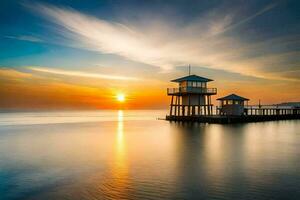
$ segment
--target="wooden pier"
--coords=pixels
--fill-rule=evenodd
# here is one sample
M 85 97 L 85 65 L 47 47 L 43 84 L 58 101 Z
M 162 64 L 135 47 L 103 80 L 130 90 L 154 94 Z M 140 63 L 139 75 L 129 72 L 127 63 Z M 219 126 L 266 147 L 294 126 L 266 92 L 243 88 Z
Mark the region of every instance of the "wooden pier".
M 189 75 L 170 81 L 178 84 L 177 88 L 167 88 L 167 95 L 172 97 L 171 98 L 169 114 L 166 118 L 166 120 L 173 121 L 193 121 L 207 123 L 232 123 L 255 122 L 266 121 L 281 120 L 300 119 L 300 106 L 292 106 L 266 105 L 262 106 L 259 100 L 259 105 L 255 105 L 249 106 L 248 103 L 250 99 L 234 94 L 232 94 L 216 99 L 220 102 L 219 107 L 214 107 L 212 103 L 212 96 L 217 94 L 217 88 L 209 88 L 208 83 L 214 80 L 196 75 L 190 75 L 190 66 L 189 69 Z
M 240 116 L 221 115 L 218 110 L 217 108 L 215 114 L 211 115 L 200 115 L 178 116 L 172 115 L 174 116 L 166 116 L 166 120 L 173 121 L 179 121 L 188 122 L 186 121 L 205 123 L 213 123 L 222 124 L 235 123 L 258 122 L 268 121 L 287 120 L 300 119 L 300 108 L 254 108 L 250 107 L 245 109 L 245 114 Z

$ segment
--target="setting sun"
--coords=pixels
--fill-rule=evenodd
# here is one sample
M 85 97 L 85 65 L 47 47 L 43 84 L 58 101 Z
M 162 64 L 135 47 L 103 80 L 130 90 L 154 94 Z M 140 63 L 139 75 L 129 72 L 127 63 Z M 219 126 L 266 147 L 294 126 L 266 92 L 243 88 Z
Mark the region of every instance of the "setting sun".
M 117 97 L 117 101 L 122 102 L 126 101 L 125 100 L 125 95 L 121 93 L 119 94 L 117 94 L 116 99 Z

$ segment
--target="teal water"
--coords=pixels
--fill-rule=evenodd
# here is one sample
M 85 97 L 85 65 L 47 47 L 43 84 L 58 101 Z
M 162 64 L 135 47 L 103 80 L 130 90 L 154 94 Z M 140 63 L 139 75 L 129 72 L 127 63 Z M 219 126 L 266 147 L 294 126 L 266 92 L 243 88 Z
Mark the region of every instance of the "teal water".
M 300 199 L 300 120 L 252 123 L 229 125 L 174 123 L 156 119 L 165 115 L 165 111 L 155 110 L 151 111 L 87 111 L 15 113 L 0 113 L 0 200 L 29 199 L 39 200 L 56 199 L 77 200 L 92 199 L 269 199 Z

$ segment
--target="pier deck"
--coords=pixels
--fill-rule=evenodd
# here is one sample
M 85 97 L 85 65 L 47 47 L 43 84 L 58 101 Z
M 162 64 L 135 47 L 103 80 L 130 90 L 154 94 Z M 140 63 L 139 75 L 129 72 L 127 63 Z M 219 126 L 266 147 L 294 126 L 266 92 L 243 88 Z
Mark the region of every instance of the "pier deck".
M 257 122 L 268 121 L 287 120 L 300 119 L 300 109 L 298 108 L 296 109 L 257 109 L 256 111 L 250 110 L 245 115 L 239 116 L 235 116 L 217 115 L 219 114 L 211 115 L 203 115 L 177 116 L 179 115 L 173 116 L 166 116 L 166 120 L 173 121 L 193 122 L 208 123 L 226 124 L 231 123 L 238 123 Z

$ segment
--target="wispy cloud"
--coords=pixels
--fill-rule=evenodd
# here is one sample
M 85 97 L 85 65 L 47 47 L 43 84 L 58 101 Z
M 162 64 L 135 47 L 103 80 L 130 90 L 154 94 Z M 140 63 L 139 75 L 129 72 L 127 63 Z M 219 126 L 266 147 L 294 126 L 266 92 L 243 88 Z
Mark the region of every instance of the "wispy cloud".
M 277 1 L 276 3 L 272 3 L 264 7 L 260 10 L 252 15 L 246 17 L 236 23 L 233 24 L 225 29 L 224 31 L 230 30 L 239 26 L 246 23 L 259 16 L 263 14 L 277 6 L 279 4 Z
M 233 34 L 228 34 L 227 31 L 246 23 L 274 8 L 278 4 L 271 4 L 265 7 L 253 14 L 247 17 L 241 17 L 226 13 L 208 13 L 200 18 L 184 25 L 177 25 L 165 19 L 144 19 L 139 21 L 140 23 L 129 22 L 125 23 L 118 23 L 101 19 L 91 16 L 86 15 L 72 9 L 62 8 L 44 4 L 35 4 L 32 8 L 60 27 L 58 33 L 72 41 L 70 45 L 94 51 L 98 51 L 102 53 L 116 54 L 128 59 L 159 67 L 164 70 L 170 70 L 173 66 L 184 65 L 189 63 L 195 66 L 204 66 L 209 68 L 220 69 L 252 76 L 274 79 L 288 79 L 288 77 L 281 77 L 282 73 L 266 73 L 263 66 L 262 68 L 255 66 L 261 58 L 252 56 L 250 61 L 248 57 L 259 51 L 267 51 L 270 45 L 266 42 L 260 44 L 259 48 L 255 48 L 255 45 L 244 42 Z M 281 59 L 287 65 L 282 69 L 286 68 L 290 57 L 283 57 L 287 54 L 281 54 Z M 268 58 L 263 60 L 267 63 Z
M 29 78 L 33 76 L 29 73 L 26 73 L 18 71 L 17 70 L 6 67 L 1 67 L 0 70 L 0 79 L 4 78 L 8 78 L 18 80 L 18 79 Z
M 47 73 L 59 75 L 69 76 L 78 77 L 83 77 L 101 79 L 118 80 L 131 81 L 135 81 L 140 79 L 133 77 L 118 76 L 105 74 L 94 73 L 90 73 L 79 71 L 73 71 L 58 69 L 49 68 L 41 67 L 29 67 L 27 68 L 33 71 Z
M 19 36 L 5 36 L 5 38 L 13 39 L 18 40 L 24 41 L 35 42 L 39 42 L 37 43 L 41 42 L 45 42 L 43 40 L 37 37 L 32 36 L 28 35 L 21 35 Z

